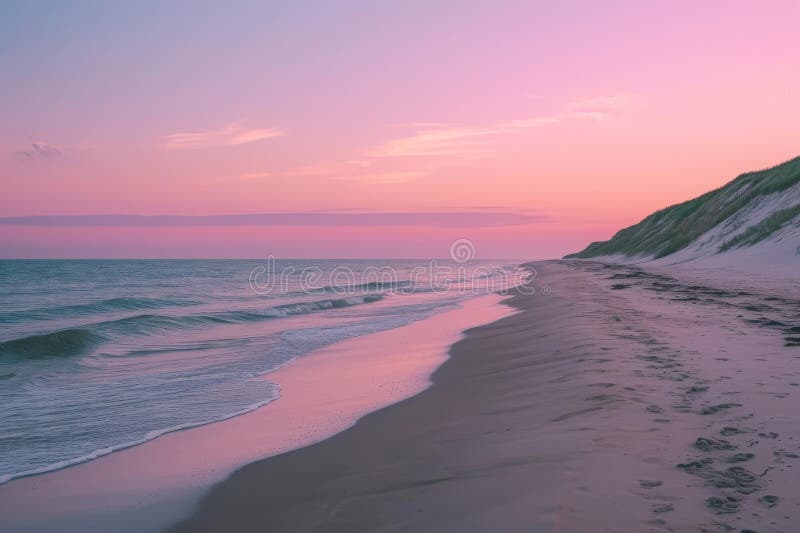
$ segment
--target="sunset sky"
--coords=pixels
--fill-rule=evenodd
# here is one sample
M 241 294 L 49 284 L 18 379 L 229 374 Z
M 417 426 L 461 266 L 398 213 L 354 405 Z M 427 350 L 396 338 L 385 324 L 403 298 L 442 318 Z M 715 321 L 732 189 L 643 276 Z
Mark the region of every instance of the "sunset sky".
M 658 209 L 722 185 L 743 171 L 770 166 L 800 154 L 800 2 L 440 2 L 427 0 L 394 2 L 3 2 L 0 6 L 0 257 L 444 257 L 452 240 L 466 237 L 476 243 L 479 258 L 548 258 L 575 251 Z

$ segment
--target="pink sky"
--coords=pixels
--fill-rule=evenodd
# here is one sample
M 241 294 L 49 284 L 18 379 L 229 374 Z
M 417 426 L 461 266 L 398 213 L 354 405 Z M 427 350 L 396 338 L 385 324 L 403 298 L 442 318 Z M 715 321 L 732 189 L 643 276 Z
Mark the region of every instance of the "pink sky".
M 41 8 L 22 3 L 0 7 L 0 65 L 4 80 L 0 95 L 0 217 L 55 215 L 217 215 L 259 213 L 349 213 L 354 216 L 316 224 L 196 225 L 76 225 L 65 218 L 51 225 L 0 223 L 0 257 L 443 257 L 455 238 L 475 241 L 479 257 L 544 258 L 575 251 L 658 209 L 717 187 L 744 171 L 770 166 L 800 154 L 800 38 L 797 34 L 799 2 L 609 2 L 601 9 L 596 2 L 422 2 L 276 5 L 243 3 L 235 9 L 198 4 L 190 13 L 171 6 L 91 7 L 78 2 Z M 412 219 L 414 213 L 452 213 L 447 222 Z M 487 214 L 508 222 L 487 224 Z

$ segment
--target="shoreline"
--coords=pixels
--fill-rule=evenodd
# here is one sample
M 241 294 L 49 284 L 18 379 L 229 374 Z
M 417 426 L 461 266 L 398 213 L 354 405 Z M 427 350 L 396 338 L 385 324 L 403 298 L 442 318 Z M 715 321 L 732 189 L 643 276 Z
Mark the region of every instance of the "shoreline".
M 171 529 L 172 533 L 258 530 L 304 532 L 399 531 L 483 531 L 588 533 L 633 531 L 794 532 L 800 523 L 800 504 L 793 488 L 792 459 L 799 457 L 800 421 L 787 398 L 797 397 L 800 385 L 796 348 L 785 347 L 779 330 L 756 319 L 769 308 L 778 313 L 794 311 L 793 303 L 755 285 L 741 291 L 742 279 L 716 279 L 714 288 L 623 265 L 609 265 L 588 261 L 553 261 L 534 264 L 553 293 L 513 296 L 509 301 L 519 312 L 470 330 L 450 348 L 450 358 L 432 375 L 433 385 L 415 396 L 365 416 L 351 428 L 317 444 L 252 463 L 240 469 L 205 496 L 193 515 Z
M 281 387 L 281 398 L 253 411 L 217 422 L 163 435 L 153 440 L 79 464 L 39 475 L 14 479 L 0 486 L 0 512 L 6 525 L 17 531 L 158 531 L 186 515 L 201 495 L 237 468 L 250 462 L 321 441 L 354 425 L 361 416 L 418 393 L 428 387 L 430 374 L 447 358 L 447 347 L 458 339 L 463 330 L 510 313 L 511 309 L 500 304 L 501 296 L 487 295 L 464 301 L 456 309 L 443 312 L 405 326 L 345 340 L 317 351 L 257 378 L 275 382 Z

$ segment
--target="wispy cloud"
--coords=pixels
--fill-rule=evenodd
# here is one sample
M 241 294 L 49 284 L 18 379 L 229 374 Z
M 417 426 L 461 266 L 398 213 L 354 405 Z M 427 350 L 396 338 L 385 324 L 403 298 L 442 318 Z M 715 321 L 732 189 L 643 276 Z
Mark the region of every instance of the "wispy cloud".
M 273 172 L 265 171 L 251 171 L 249 172 L 242 172 L 234 174 L 223 175 L 212 179 L 213 183 L 224 184 L 230 185 L 236 183 L 256 182 L 276 176 Z
M 619 110 L 629 105 L 632 98 L 630 94 L 619 94 L 582 99 L 571 102 L 565 106 L 566 111 L 589 112 L 609 112 Z
M 355 181 L 370 184 L 396 184 L 407 183 L 429 175 L 429 172 L 423 171 L 408 171 L 404 172 L 391 172 L 341 175 L 342 176 L 331 176 L 331 179 L 350 181 Z
M 267 178 L 273 176 L 273 172 L 262 171 L 264 172 L 245 172 L 230 176 L 228 177 L 232 179 L 245 180 L 251 180 Z
M 332 180 L 358 182 L 366 184 L 397 184 L 410 182 L 430 174 L 430 170 L 417 168 L 401 170 L 397 169 L 376 169 L 371 159 L 352 159 L 344 161 L 321 161 L 291 169 L 284 172 L 286 176 L 309 177 L 320 177 Z
M 196 132 L 181 132 L 168 135 L 165 139 L 164 148 L 171 150 L 186 150 L 225 146 L 234 146 L 283 136 L 284 132 L 278 129 L 266 128 L 249 129 L 242 126 L 241 122 L 234 122 L 221 129 Z
M 60 157 L 64 154 L 60 149 L 48 144 L 40 142 L 33 142 L 28 149 L 16 151 L 18 157 L 30 160 L 47 159 L 52 159 Z
M 369 168 L 372 164 L 372 162 L 368 160 L 362 159 L 357 159 L 355 160 L 351 160 L 344 162 L 348 165 L 353 167 L 362 168 Z
M 189 216 L 181 215 L 67 215 L 0 217 L 0 225 L 31 226 L 116 227 L 186 227 L 209 226 L 384 226 L 482 227 L 514 226 L 548 222 L 550 218 L 536 213 L 512 211 L 440 211 L 418 212 L 351 212 L 339 210 L 327 212 L 291 212 Z
M 285 174 L 289 176 L 311 177 L 320 176 L 328 176 L 340 172 L 344 166 L 341 162 L 333 161 L 321 161 L 304 165 L 285 171 Z
M 631 102 L 631 96 L 627 94 L 612 95 L 582 99 L 574 101 L 566 105 L 562 116 L 569 118 L 584 118 L 594 120 L 603 120 L 618 112 L 624 108 L 629 106 Z
M 415 121 L 413 122 L 407 122 L 394 124 L 394 126 L 402 128 L 418 128 L 422 129 L 437 128 L 445 128 L 455 126 L 451 123 L 439 122 L 433 122 Z
M 446 128 L 426 129 L 419 131 L 412 135 L 388 141 L 367 154 L 372 157 L 402 157 L 450 155 L 457 154 L 482 143 L 484 137 L 499 133 L 497 127 L 463 127 L 461 128 Z
M 420 128 L 411 135 L 387 141 L 370 151 L 367 155 L 374 158 L 397 157 L 419 157 L 442 156 L 467 153 L 486 144 L 495 136 L 520 130 L 542 127 L 573 119 L 603 120 L 626 106 L 630 100 L 628 95 L 612 95 L 579 100 L 566 104 L 559 113 L 547 116 L 531 117 L 484 125 L 457 126 L 433 123 L 410 123 Z

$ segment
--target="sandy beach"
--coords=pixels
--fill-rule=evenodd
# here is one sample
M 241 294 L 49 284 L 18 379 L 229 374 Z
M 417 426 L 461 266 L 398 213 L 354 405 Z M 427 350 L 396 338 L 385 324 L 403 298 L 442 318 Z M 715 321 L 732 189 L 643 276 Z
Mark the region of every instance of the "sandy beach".
M 194 514 L 170 531 L 524 531 L 528 532 L 795 531 L 800 525 L 793 467 L 800 454 L 800 420 L 792 406 L 800 386 L 797 348 L 786 331 L 796 326 L 797 295 L 786 290 L 787 283 L 761 284 L 739 276 L 700 280 L 688 270 L 653 271 L 586 261 L 536 262 L 537 286 L 550 288 L 532 295 L 516 295 L 507 302 L 520 312 L 470 331 L 450 349 L 451 358 L 433 375 L 433 386 L 414 397 L 364 417 L 353 427 L 320 443 L 248 465 L 217 486 L 200 502 Z

